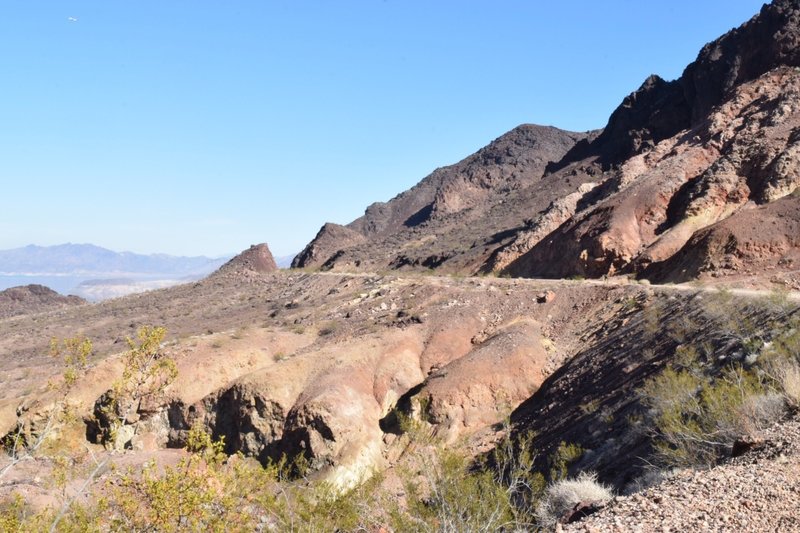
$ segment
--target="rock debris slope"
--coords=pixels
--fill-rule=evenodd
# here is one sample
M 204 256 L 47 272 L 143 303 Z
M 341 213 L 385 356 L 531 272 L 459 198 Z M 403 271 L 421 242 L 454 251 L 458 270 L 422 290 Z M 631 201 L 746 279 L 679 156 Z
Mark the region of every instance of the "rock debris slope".
M 683 471 L 657 486 L 631 496 L 618 496 L 605 509 L 578 522 L 564 527 L 564 531 L 587 533 L 674 531 L 800 531 L 800 518 L 797 514 L 797 504 L 800 496 L 800 421 L 795 418 L 770 429 L 764 436 L 764 440 L 759 449 L 711 470 Z
M 29 405 L 42 393 L 31 386 L 55 375 L 57 363 L 45 355 L 49 338 L 67 336 L 82 323 L 83 333 L 94 340 L 97 355 L 85 385 L 69 401 L 85 417 L 119 372 L 120 337 L 160 315 L 171 336 L 167 348 L 178 364 L 178 377 L 161 400 L 139 407 L 139 432 L 130 447 L 147 450 L 184 446 L 188 429 L 199 422 L 218 438 L 224 436 L 228 450 L 263 459 L 304 454 L 316 470 L 343 487 L 390 463 L 398 430 L 394 409 L 407 410 L 422 397 L 428 399 L 426 416 L 434 432 L 447 442 L 453 443 L 501 421 L 508 412 L 534 393 L 549 374 L 578 348 L 572 340 L 616 312 L 620 300 L 643 292 L 640 286 L 584 286 L 524 280 L 387 277 L 373 275 L 313 274 L 280 271 L 257 275 L 214 275 L 200 282 L 82 307 L 50 318 L 44 335 L 36 335 L 42 326 L 35 315 L 4 320 L 0 338 L 0 360 L 8 369 L 0 380 L 0 423 L 4 432 L 13 429 L 19 404 Z

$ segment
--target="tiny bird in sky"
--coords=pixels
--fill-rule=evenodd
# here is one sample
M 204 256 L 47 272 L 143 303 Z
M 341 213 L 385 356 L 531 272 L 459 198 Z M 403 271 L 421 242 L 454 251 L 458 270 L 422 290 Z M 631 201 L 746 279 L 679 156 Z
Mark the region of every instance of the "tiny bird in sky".
M 78 21 L 78 19 L 79 18 L 70 16 L 70 17 L 67 18 L 68 21 L 73 23 Z

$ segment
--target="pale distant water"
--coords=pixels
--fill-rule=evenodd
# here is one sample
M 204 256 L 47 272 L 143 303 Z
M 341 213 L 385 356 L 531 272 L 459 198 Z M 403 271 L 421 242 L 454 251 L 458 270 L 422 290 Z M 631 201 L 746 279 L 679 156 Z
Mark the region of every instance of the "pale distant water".
M 0 275 L 0 291 L 12 287 L 33 284 L 37 284 L 44 285 L 64 295 L 72 294 L 79 284 L 87 279 L 86 277 L 62 276 L 16 276 Z

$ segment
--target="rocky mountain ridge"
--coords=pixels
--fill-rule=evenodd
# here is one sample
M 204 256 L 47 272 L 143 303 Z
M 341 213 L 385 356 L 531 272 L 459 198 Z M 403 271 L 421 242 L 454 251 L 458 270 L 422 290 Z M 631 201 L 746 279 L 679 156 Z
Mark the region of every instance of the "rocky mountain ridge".
M 796 144 L 800 118 L 800 79 L 795 69 L 800 66 L 800 9 L 795 1 L 780 0 L 764 6 L 756 17 L 705 46 L 679 79 L 669 82 L 652 75 L 613 112 L 603 131 L 577 134 L 533 126 L 520 126 L 457 165 L 436 171 L 413 188 L 385 204 L 371 205 L 364 216 L 346 226 L 326 225 L 294 262 L 294 266 L 337 270 L 436 269 L 467 274 L 494 272 L 527 277 L 597 277 L 622 273 L 657 279 L 684 280 L 722 276 L 759 283 L 756 263 L 770 263 L 770 279 L 797 288 L 800 284 L 792 258 L 794 243 L 791 237 L 778 247 L 759 241 L 756 234 L 774 233 L 763 226 L 751 235 L 752 249 L 761 249 L 761 254 L 737 254 L 738 261 L 724 261 L 718 247 L 694 248 L 701 238 L 697 233 L 731 216 L 762 224 L 744 212 L 791 194 L 800 183 Z M 707 256 L 693 260 L 706 266 L 668 271 L 676 256 Z M 796 220 L 791 209 L 780 209 L 785 226 L 777 230 L 788 235 Z M 738 264 L 736 269 L 719 267 L 724 264 Z
M 155 458 L 176 457 L 196 428 L 221 441 L 219 462 L 241 466 L 239 453 L 267 464 L 284 456 L 300 461 L 308 480 L 323 480 L 342 493 L 381 471 L 380 488 L 401 502 L 412 494 L 396 476 L 409 452 L 458 449 L 482 467 L 502 469 L 488 453 L 506 441 L 514 460 L 528 455 L 525 483 L 550 487 L 580 472 L 591 472 L 621 494 L 607 508 L 569 527 L 593 530 L 778 527 L 795 525 L 791 495 L 797 488 L 800 357 L 797 339 L 800 292 L 759 290 L 761 285 L 797 288 L 800 83 L 796 52 L 800 7 L 796 1 L 776 0 L 750 21 L 705 47 L 677 81 L 652 77 L 621 103 L 603 132 L 571 133 L 541 126 L 520 126 L 456 165 L 435 171 L 418 185 L 387 203 L 370 206 L 364 216 L 346 226 L 326 224 L 294 263 L 309 270 L 279 270 L 266 244 L 252 246 L 207 278 L 188 284 L 96 304 L 0 319 L 0 433 L 34 438 L 51 406 L 62 400 L 71 410 L 59 436 L 77 435 L 72 446 L 138 467 Z M 159 393 L 130 400 L 133 416 L 122 418 L 103 448 L 98 443 L 112 385 L 129 371 L 126 339 L 150 324 L 165 325 L 169 335 L 157 347 L 175 373 Z M 61 398 L 45 383 L 59 379 L 59 361 L 45 356 L 50 339 L 76 335 L 91 337 L 95 349 L 75 386 Z M 1 488 L 0 495 L 51 496 L 54 466 L 34 461 Z M 705 472 L 686 471 L 650 490 L 641 491 L 652 466 L 703 464 Z M 684 400 L 690 408 L 666 418 L 690 444 L 668 440 L 674 429 L 658 410 Z M 749 285 L 658 284 L 712 279 Z M 760 469 L 779 487 L 764 487 L 750 467 Z M 437 474 L 422 459 L 411 476 Z M 593 502 L 578 502 L 572 518 L 578 518 Z M 738 439 L 766 430 L 766 441 Z M 776 371 L 796 380 L 793 394 Z M 465 275 L 477 273 L 509 274 L 517 277 Z M 728 513 L 737 504 L 748 510 Z
M 55 309 L 61 309 L 86 304 L 86 300 L 76 296 L 64 296 L 42 285 L 33 284 L 25 286 L 15 287 L 0 291 L 0 319 L 21 315 L 32 314 Z
M 345 226 L 326 224 L 316 237 L 294 261 L 294 267 L 320 267 L 324 269 L 345 269 L 378 270 L 403 267 L 440 268 L 458 251 L 461 255 L 455 262 L 470 264 L 486 261 L 483 240 L 504 239 L 502 234 L 510 228 L 524 226 L 523 212 L 545 209 L 549 203 L 572 192 L 580 186 L 581 182 L 553 184 L 539 180 L 549 162 L 560 159 L 578 141 L 594 135 L 569 132 L 550 127 L 522 125 L 497 139 L 473 155 L 454 165 L 436 170 L 414 187 L 386 203 L 374 204 L 367 208 L 364 216 Z
M 128 252 L 117 252 L 89 244 L 76 244 L 68 243 L 54 246 L 41 246 L 31 245 L 19 248 L 0 251 L 0 272 L 15 273 L 69 274 L 74 273 L 115 273 L 168 274 L 179 274 L 184 275 L 208 273 L 217 265 L 223 262 L 219 259 L 200 256 L 196 257 L 183 257 L 164 254 L 153 254 L 147 255 Z

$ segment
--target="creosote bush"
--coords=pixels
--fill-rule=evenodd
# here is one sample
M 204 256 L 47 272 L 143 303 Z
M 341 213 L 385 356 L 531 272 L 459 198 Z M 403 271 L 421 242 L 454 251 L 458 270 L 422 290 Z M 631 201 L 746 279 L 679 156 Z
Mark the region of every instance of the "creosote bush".
M 683 369 L 679 370 L 669 367 L 643 387 L 645 402 L 651 407 L 659 438 L 656 443 L 656 457 L 666 466 L 713 466 L 737 438 L 748 433 L 759 421 L 749 417 L 758 415 L 756 411 L 746 409 L 746 406 L 753 405 L 754 399 L 766 394 L 766 385 L 757 373 L 737 365 L 729 368 L 716 378 L 699 375 Z
M 166 330 L 162 327 L 144 326 L 138 330 L 136 339 L 127 339 L 129 349 L 123 357 L 124 366 L 122 376 L 113 383 L 112 387 L 101 399 L 95 409 L 96 429 L 99 441 L 114 448 L 123 448 L 137 432 L 139 419 L 138 412 L 145 404 L 157 404 L 166 388 L 177 378 L 178 371 L 175 361 L 164 351 L 163 346 Z
M 50 345 L 50 356 L 60 361 L 63 366 L 61 379 L 49 382 L 48 389 L 54 394 L 42 411 L 20 410 L 15 428 L 0 440 L 0 444 L 10 457 L 10 461 L 0 469 L 0 479 L 9 470 L 21 461 L 32 457 L 59 433 L 54 430 L 60 426 L 62 430 L 66 423 L 75 422 L 75 417 L 67 398 L 85 372 L 88 366 L 88 360 L 92 352 L 92 342 L 84 337 L 77 336 L 72 338 L 62 339 L 52 338 Z
M 509 439 L 503 439 L 490 455 L 475 463 L 470 462 L 466 457 L 438 442 L 427 440 L 428 446 L 410 459 L 417 464 L 416 472 L 406 471 L 403 476 L 407 507 L 394 507 L 389 525 L 396 531 L 440 531 L 449 532 L 472 531 L 509 531 L 530 529 L 534 526 L 533 503 L 543 491 L 545 483 L 542 475 L 534 470 L 534 456 L 531 451 L 532 435 L 525 435 L 516 445 Z
M 775 294 L 756 302 L 743 303 L 736 300 L 730 292 L 723 290 L 709 296 L 701 312 L 708 322 L 703 325 L 703 335 L 698 334 L 699 324 L 692 327 L 694 331 L 683 329 L 676 335 L 674 323 L 668 324 L 671 337 L 678 343 L 672 363 L 641 388 L 643 402 L 649 409 L 649 419 L 655 438 L 655 453 L 657 462 L 666 467 L 711 466 L 727 455 L 734 441 L 764 429 L 784 416 L 788 408 L 796 409 L 800 403 L 800 336 L 796 314 L 783 294 Z M 714 351 L 720 346 L 728 349 L 720 353 Z
M 583 450 L 580 445 L 569 443 L 562 441 L 557 448 L 549 458 L 550 468 L 549 478 L 552 483 L 563 479 L 567 477 L 569 466 L 580 458 L 583 454 Z

